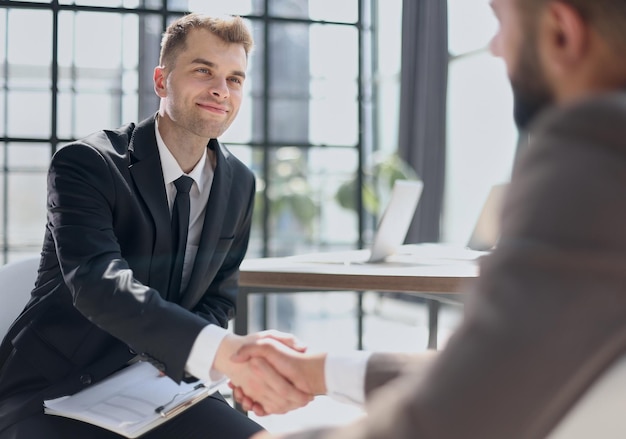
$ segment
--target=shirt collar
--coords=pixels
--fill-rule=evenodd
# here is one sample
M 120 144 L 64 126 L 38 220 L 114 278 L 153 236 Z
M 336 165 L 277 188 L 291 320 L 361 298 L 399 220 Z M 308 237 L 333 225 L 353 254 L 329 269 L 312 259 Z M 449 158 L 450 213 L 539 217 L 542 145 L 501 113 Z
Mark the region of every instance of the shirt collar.
M 155 119 L 155 134 L 161 162 L 164 181 L 165 185 L 172 183 L 181 176 L 185 175 L 175 158 L 167 147 L 163 139 L 160 134 L 158 127 L 158 116 Z M 211 170 L 205 171 L 205 168 L 208 164 L 206 147 L 201 158 L 194 168 L 187 175 L 195 181 L 199 191 L 202 193 L 204 181 L 203 175 Z

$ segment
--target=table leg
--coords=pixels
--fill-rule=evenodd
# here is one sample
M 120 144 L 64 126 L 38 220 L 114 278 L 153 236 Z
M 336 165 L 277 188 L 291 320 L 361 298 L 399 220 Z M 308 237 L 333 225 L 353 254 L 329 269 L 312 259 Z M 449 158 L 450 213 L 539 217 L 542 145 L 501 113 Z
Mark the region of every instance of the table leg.
M 428 341 L 427 349 L 437 349 L 438 327 L 438 320 L 440 305 L 440 301 L 428 299 L 427 301 L 428 307 L 428 324 L 429 328 Z
M 357 294 L 357 311 L 356 309 L 357 315 L 357 350 L 363 350 L 364 346 L 363 341 L 364 321 L 363 299 L 364 293 L 360 290 Z

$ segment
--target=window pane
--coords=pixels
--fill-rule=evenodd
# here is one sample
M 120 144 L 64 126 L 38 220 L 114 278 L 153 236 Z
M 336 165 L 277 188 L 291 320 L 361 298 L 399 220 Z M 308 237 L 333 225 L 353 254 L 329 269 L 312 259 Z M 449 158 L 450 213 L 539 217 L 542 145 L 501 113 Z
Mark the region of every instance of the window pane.
M 19 143 L 9 143 L 7 149 L 7 155 L 6 159 L 8 168 L 12 170 L 23 170 L 36 171 L 46 173 L 51 157 L 51 147 L 49 143 Z M 4 165 L 4 154 L 2 158 Z
M 117 124 L 113 124 L 117 126 L 125 123 L 132 122 L 138 122 L 138 98 L 136 94 L 131 93 L 129 94 L 124 94 L 122 97 L 122 103 L 121 114 Z M 156 112 L 156 108 L 155 106 L 154 112 Z
M 6 83 L 5 70 L 6 60 L 6 50 L 7 46 L 6 41 L 6 32 L 0 32 L 0 136 L 6 136 L 6 125 L 5 121 L 6 113 L 5 109 L 7 105 L 5 89 Z M 7 21 L 7 11 L 4 9 L 0 9 L 0 23 L 5 29 L 8 24 Z
M 49 91 L 51 87 L 51 83 L 50 66 L 14 65 L 8 65 L 8 72 L 7 85 L 9 89 L 28 91 Z
M 340 1 L 334 0 L 273 0 L 269 2 L 269 11 L 270 15 L 282 17 L 298 18 L 325 21 L 355 23 L 358 21 L 358 0 L 344 0 Z
M 108 93 L 74 93 L 60 92 L 58 96 L 58 137 L 63 138 L 74 139 L 83 137 L 95 131 L 106 128 L 113 129 L 127 122 L 136 122 L 138 102 L 136 94 L 112 95 Z
M 489 6 L 489 0 L 448 0 L 448 20 L 449 50 L 452 55 L 457 55 L 481 49 L 487 47 L 491 39 L 495 35 L 497 28 L 497 22 Z
M 137 27 L 128 29 L 122 25 L 122 15 L 111 13 L 77 12 L 61 12 L 60 17 L 60 28 L 65 30 L 58 36 L 65 44 L 59 44 L 59 59 L 71 62 L 73 66 L 86 68 L 115 69 L 120 66 L 124 49 L 123 44 L 124 39 L 133 37 L 137 41 Z M 94 35 L 106 35 L 106 38 L 93 38 Z
M 378 48 L 376 52 L 374 79 L 376 89 L 375 102 L 373 106 L 373 115 L 375 119 L 374 142 L 374 149 L 382 150 L 389 154 L 395 152 L 398 147 L 398 131 L 400 91 L 401 47 L 402 7 L 402 0 L 376 0 L 375 8 L 376 12 L 376 35 Z
M 321 78 L 337 80 L 356 80 L 358 76 L 359 62 L 358 37 L 358 29 L 352 26 L 320 25 L 315 24 L 310 26 L 310 47 L 309 51 L 311 71 L 311 75 L 316 78 Z
M 138 67 L 137 73 L 138 89 L 139 93 L 137 105 L 138 105 L 137 112 L 133 117 L 122 119 L 124 123 L 134 119 L 141 120 L 154 114 L 158 106 L 159 100 L 154 91 L 153 78 L 154 67 L 158 65 L 160 45 L 162 30 L 162 20 L 160 16 L 154 15 L 143 15 L 138 17 L 137 45 L 132 52 L 128 50 L 128 55 L 125 59 L 129 58 L 132 60 L 131 52 L 135 54 L 135 61 Z M 125 44 L 129 43 L 132 44 L 133 36 L 128 36 L 123 39 Z M 131 69 L 129 60 L 124 63 L 125 69 Z
M 357 165 L 357 153 L 355 149 L 327 148 L 309 148 L 283 147 L 271 150 L 271 167 L 267 181 L 262 181 L 260 185 L 266 188 L 270 202 L 270 252 L 275 256 L 301 253 L 315 249 L 334 247 L 353 247 L 357 239 L 356 213 L 352 208 L 340 206 L 338 199 L 345 200 L 340 190 L 343 184 L 353 179 Z M 350 205 L 348 199 L 346 205 Z
M 60 27 L 63 31 L 60 36 L 59 58 L 61 67 L 59 71 L 59 95 L 58 132 L 60 137 L 77 138 L 103 128 L 114 128 L 125 122 L 136 120 L 138 101 L 137 96 L 139 84 L 138 72 L 139 46 L 139 24 L 137 16 L 126 16 L 111 13 L 71 12 L 61 12 L 60 17 Z M 95 30 L 103 34 L 115 34 L 110 38 L 102 39 L 92 42 L 89 36 Z
M 263 14 L 263 1 L 241 0 L 188 0 L 188 11 L 207 13 L 213 15 L 242 15 Z
M 358 87 L 356 82 L 335 81 L 331 80 L 317 81 L 313 80 L 310 85 L 312 98 L 310 102 L 310 130 L 309 141 L 313 144 L 339 145 L 354 146 L 358 143 Z
M 75 117 L 73 101 L 73 94 L 60 91 L 57 98 L 57 133 L 60 138 L 75 138 L 75 131 L 74 125 Z
M 270 122 L 269 133 L 271 141 L 282 142 L 306 143 L 308 139 L 309 109 L 309 26 L 301 24 L 272 24 L 270 30 L 270 57 L 269 76 Z
M 140 56 L 140 50 L 139 46 L 140 42 L 139 27 L 139 16 L 132 14 L 127 14 L 125 15 L 120 15 L 122 27 L 120 40 L 122 56 L 122 66 L 126 72 L 129 68 L 132 72 L 136 72 Z M 149 62 L 150 58 L 146 57 L 146 61 Z
M 0 64 L 4 64 L 6 61 L 6 32 L 0 32 Z M 5 29 L 8 27 L 7 14 L 7 9 L 0 9 L 0 24 L 1 28 Z M 4 72 L 0 71 L 0 80 L 1 82 L 3 80 Z M 4 83 L 0 82 L 0 86 Z
M 375 113 L 377 117 L 377 138 L 375 142 L 377 149 L 385 151 L 389 153 L 396 151 L 398 147 L 398 131 L 400 91 L 400 82 L 391 78 L 382 81 L 378 84 L 377 95 L 377 110 Z
M 2 103 L 2 120 L 0 126 L 7 136 L 37 137 L 46 137 L 50 135 L 51 87 L 51 75 L 50 70 L 52 54 L 52 45 L 41 43 L 51 41 L 52 24 L 51 13 L 47 11 L 19 10 L 10 9 L 3 17 L 7 26 L 7 39 L 3 45 L 2 52 L 3 61 L 8 62 L 6 84 L 8 90 L 3 96 Z
M 13 65 L 32 66 L 50 66 L 52 55 L 52 46 L 51 42 L 52 28 L 52 14 L 48 11 L 38 11 L 30 10 L 10 9 L 8 12 L 8 62 Z
M 344 0 L 340 2 L 335 0 L 310 0 L 309 3 L 310 18 L 315 20 L 334 21 L 338 22 L 355 23 L 358 21 L 358 0 Z
M 109 7 L 121 7 L 133 9 L 134 8 L 141 8 L 158 9 L 162 7 L 163 1 L 161 0 L 59 0 L 59 4 L 64 5 L 77 5 L 86 6 Z M 171 3 L 176 3 L 178 2 L 170 0 Z
M 309 18 L 308 0 L 273 0 L 268 3 L 269 11 L 270 15 L 280 17 L 303 18 Z
M 6 136 L 6 126 L 5 122 L 6 118 L 6 114 L 5 110 L 6 106 L 6 94 L 3 89 L 4 88 L 0 87 L 0 136 Z
M 377 0 L 376 8 L 377 16 L 377 30 L 376 34 L 378 47 L 382 50 L 377 50 L 377 66 L 379 73 L 385 76 L 399 75 L 401 64 L 402 24 L 402 0 Z
M 77 94 L 74 99 L 75 109 L 75 133 L 73 137 L 83 137 L 95 131 L 105 128 L 113 129 L 121 125 L 120 116 L 120 100 L 119 95 L 113 95 L 105 92 L 103 93 L 85 93 Z
M 358 166 L 358 151 L 353 148 L 321 148 L 315 147 L 309 149 L 308 158 L 309 182 L 316 192 L 319 205 L 319 222 L 317 239 L 314 243 L 317 248 L 321 247 L 326 248 L 346 247 L 353 248 L 358 239 L 358 217 L 356 209 L 356 200 L 357 194 L 349 189 L 353 187 Z
M 8 177 L 8 185 L 7 189 L 8 197 L 8 228 L 8 242 L 10 246 L 24 246 L 41 247 L 45 228 L 46 216 L 46 172 L 39 173 L 10 173 Z
M 358 76 L 358 33 L 354 28 L 334 25 L 273 24 L 270 33 L 272 52 L 270 59 L 270 140 L 283 143 L 304 143 L 342 145 L 356 145 L 358 136 L 358 88 L 356 80 Z M 327 50 L 332 46 L 334 50 Z
M 50 112 L 51 106 L 51 93 L 49 92 L 8 91 L 8 107 L 10 110 L 7 115 L 8 124 L 7 131 L 8 136 L 23 137 L 49 137 L 51 124 Z
M 446 190 L 443 223 L 443 239 L 447 241 L 465 245 L 475 224 L 480 210 L 490 188 L 494 184 L 508 181 L 517 141 L 517 134 L 512 115 L 512 96 L 503 63 L 486 53 L 457 60 L 450 64 L 448 103 L 448 142 L 445 186 Z
M 122 92 L 126 94 L 132 94 L 136 95 L 138 91 L 138 74 L 137 70 L 124 70 L 122 73 L 121 83 L 122 87 Z

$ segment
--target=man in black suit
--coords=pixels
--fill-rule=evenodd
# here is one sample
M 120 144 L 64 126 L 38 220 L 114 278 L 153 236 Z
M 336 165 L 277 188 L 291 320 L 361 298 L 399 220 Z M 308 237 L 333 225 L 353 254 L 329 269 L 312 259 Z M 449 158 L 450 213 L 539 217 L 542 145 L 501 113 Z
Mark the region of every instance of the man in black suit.
M 157 114 L 141 123 L 98 132 L 64 147 L 53 156 L 48 175 L 48 218 L 38 278 L 28 305 L 4 339 L 0 349 L 0 438 L 112 438 L 118 436 L 85 423 L 43 414 L 42 400 L 74 393 L 109 375 L 132 359 L 148 360 L 177 382 L 189 375 L 212 382 L 227 374 L 235 383 L 252 386 L 257 397 L 280 412 L 292 400 L 308 401 L 309 397 L 291 387 L 264 361 L 253 365 L 231 363 L 230 356 L 242 344 L 270 336 L 294 346 L 291 337 L 274 333 L 238 337 L 226 331 L 228 320 L 234 316 L 240 264 L 248 246 L 255 189 L 254 175 L 216 139 L 230 126 L 240 107 L 248 55 L 252 45 L 252 37 L 241 19 L 216 19 L 191 13 L 171 24 L 163 36 L 159 66 L 154 69 L 154 87 L 161 103 Z M 258 425 L 231 408 L 218 393 L 146 435 L 151 438 L 244 438 L 261 429 Z M 177 205 L 186 205 L 179 218 L 189 215 L 188 225 L 179 231 L 171 228 L 170 215 L 179 219 Z M 183 267 L 173 268 L 177 253 L 173 237 L 181 244 L 178 255 Z M 188 192 L 188 201 L 178 201 L 177 192 Z M 189 183 L 183 190 L 177 181 L 181 177 Z

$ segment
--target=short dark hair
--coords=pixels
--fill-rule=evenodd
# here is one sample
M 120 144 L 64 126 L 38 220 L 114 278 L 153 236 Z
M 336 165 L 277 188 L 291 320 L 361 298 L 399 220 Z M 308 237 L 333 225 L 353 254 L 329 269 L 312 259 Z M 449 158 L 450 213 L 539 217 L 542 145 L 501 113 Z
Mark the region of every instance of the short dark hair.
M 252 35 L 249 29 L 242 18 L 237 16 L 222 18 L 218 18 L 196 13 L 190 13 L 176 20 L 169 25 L 163 35 L 161 42 L 161 48 L 159 62 L 160 66 L 173 66 L 177 57 L 181 50 L 185 48 L 186 40 L 191 30 L 196 29 L 205 29 L 223 40 L 224 42 L 238 44 L 242 45 L 247 57 L 252 50 L 254 45 Z
M 593 27 L 612 45 L 621 50 L 626 49 L 626 0 L 517 0 L 522 12 L 528 20 L 532 20 L 539 9 L 545 6 L 551 2 L 558 1 L 569 5 L 577 11 L 580 15 L 589 25 Z

